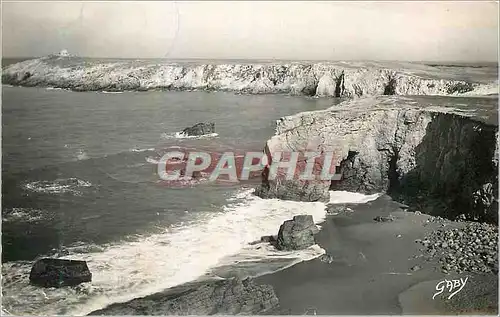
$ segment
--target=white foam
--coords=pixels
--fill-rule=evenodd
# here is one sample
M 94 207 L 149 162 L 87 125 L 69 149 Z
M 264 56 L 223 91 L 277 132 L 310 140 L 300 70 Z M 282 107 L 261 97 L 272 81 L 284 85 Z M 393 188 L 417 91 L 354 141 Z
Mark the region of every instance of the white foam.
M 159 165 L 159 160 L 157 160 L 151 157 L 146 157 L 145 159 L 148 163 L 157 165 L 158 163 Z
M 128 300 L 160 291 L 167 288 L 193 280 L 205 274 L 211 268 L 217 266 L 220 260 L 243 250 L 252 242 L 264 235 L 275 234 L 282 222 L 298 214 L 312 214 L 316 222 L 323 221 L 325 214 L 325 205 L 321 203 L 307 203 L 273 200 L 264 200 L 250 194 L 252 190 L 246 190 L 233 197 L 233 203 L 225 207 L 217 214 L 200 215 L 196 221 L 183 227 L 167 229 L 164 234 L 155 234 L 144 237 L 137 241 L 107 246 L 103 252 L 76 253 L 65 257 L 86 260 L 93 275 L 92 283 L 75 288 L 45 289 L 45 295 L 37 288 L 30 286 L 27 282 L 31 263 L 18 264 L 10 262 L 3 265 L 4 274 L 17 277 L 4 284 L 4 307 L 17 314 L 60 314 L 83 315 L 112 303 Z M 263 258 L 269 254 L 262 253 Z
M 330 198 L 329 203 L 334 204 L 361 204 L 369 202 L 375 200 L 382 195 L 379 193 L 368 195 L 363 194 L 359 193 L 344 191 L 330 191 Z
M 49 220 L 53 218 L 51 214 L 38 209 L 28 208 L 23 208 L 15 207 L 11 209 L 5 209 L 2 213 L 2 221 L 7 222 L 30 222 L 28 223 L 37 222 L 43 220 Z
M 238 192 L 229 199 L 229 203 L 218 213 L 199 213 L 193 221 L 183 226 L 165 229 L 164 233 L 138 237 L 135 241 L 124 241 L 118 244 L 101 246 L 101 250 L 87 249 L 82 250 L 81 246 L 69 249 L 70 254 L 62 258 L 86 260 L 93 275 L 92 283 L 86 283 L 77 287 L 56 289 L 41 289 L 29 285 L 27 280 L 32 263 L 22 262 L 9 262 L 3 264 L 4 281 L 3 286 L 3 307 L 16 314 L 23 315 L 53 315 L 57 314 L 74 315 L 83 315 L 116 302 L 121 302 L 158 292 L 170 287 L 191 281 L 210 273 L 213 268 L 232 263 L 235 259 L 239 261 L 264 261 L 270 258 L 289 259 L 287 266 L 317 257 L 325 252 L 318 245 L 302 251 L 284 252 L 276 251 L 266 244 L 248 245 L 266 235 L 275 235 L 282 222 L 302 213 L 312 215 L 316 223 L 322 222 L 326 216 L 325 204 L 317 202 L 311 203 L 263 199 L 252 195 L 253 189 L 246 189 Z M 376 199 L 375 195 L 366 195 L 344 192 L 331 192 L 332 202 L 340 202 L 360 203 Z
M 220 134 L 216 133 L 212 133 L 199 136 L 193 136 L 187 135 L 181 132 L 177 132 L 173 133 L 164 133 L 162 134 L 162 138 L 167 139 L 174 139 L 172 138 L 179 139 L 196 139 L 213 138 L 218 136 Z
M 265 242 L 255 244 L 251 244 L 246 246 L 236 254 L 222 259 L 217 266 L 232 266 L 244 264 L 250 264 L 255 266 L 251 272 L 253 277 L 261 276 L 282 270 L 304 261 L 308 261 L 316 258 L 326 253 L 326 251 L 317 244 L 314 245 L 302 250 L 282 251 L 278 251 L 272 244 Z M 266 264 L 269 264 L 277 260 L 281 262 L 278 270 L 275 265 L 271 265 L 272 269 L 266 269 Z M 213 274 L 217 274 L 217 268 L 214 267 Z
M 120 91 L 103 91 L 105 90 L 101 91 L 101 93 L 106 94 L 121 94 L 124 92 Z
M 56 179 L 52 181 L 36 181 L 24 184 L 24 188 L 30 191 L 42 193 L 53 194 L 70 193 L 76 195 L 81 195 L 81 192 L 77 189 L 82 188 L 87 188 L 93 186 L 90 182 L 76 178 L 67 178 L 65 179 Z
M 151 151 L 155 151 L 155 148 L 151 148 L 139 149 L 133 148 L 128 150 L 130 151 L 128 152 L 142 152 Z
M 89 159 L 89 157 L 85 151 L 81 149 L 76 153 L 76 156 L 77 160 L 85 160 Z

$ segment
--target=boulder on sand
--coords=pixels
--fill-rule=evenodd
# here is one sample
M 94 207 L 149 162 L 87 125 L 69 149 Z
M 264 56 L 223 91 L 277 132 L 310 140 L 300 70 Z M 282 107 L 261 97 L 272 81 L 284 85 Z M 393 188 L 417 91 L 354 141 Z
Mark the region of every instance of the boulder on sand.
M 85 282 L 91 282 L 92 275 L 87 265 L 86 261 L 57 259 L 45 258 L 37 261 L 32 267 L 29 278 L 31 284 L 46 287 L 54 287 L 73 286 Z
M 195 125 L 191 127 L 185 128 L 182 132 L 183 135 L 190 136 L 198 136 L 205 135 L 213 133 L 215 133 L 215 123 L 211 122 L 208 122 L 204 123 L 198 123 Z
M 297 215 L 291 220 L 287 220 L 280 226 L 276 246 L 280 250 L 297 250 L 304 249 L 315 244 L 315 240 L 314 235 L 319 231 L 315 224 L 311 215 Z

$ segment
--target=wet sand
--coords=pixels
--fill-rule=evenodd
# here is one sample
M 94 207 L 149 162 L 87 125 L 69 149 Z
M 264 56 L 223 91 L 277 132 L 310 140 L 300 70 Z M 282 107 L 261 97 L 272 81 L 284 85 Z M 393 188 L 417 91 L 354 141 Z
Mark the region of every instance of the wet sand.
M 416 239 L 422 239 L 431 232 L 443 226 L 452 227 L 459 227 L 464 224 L 450 221 L 436 222 L 426 222 L 430 217 L 426 215 L 406 212 L 387 195 L 369 203 L 350 206 L 354 212 L 328 216 L 317 236 L 317 242 L 335 260 L 331 263 L 322 262 L 319 258 L 308 262 L 303 262 L 284 270 L 257 278 L 256 283 L 273 285 L 280 303 L 280 310 L 273 313 L 298 315 L 307 314 L 419 314 L 485 313 L 496 314 L 498 299 L 498 290 L 497 275 L 491 274 L 486 275 L 442 273 L 437 259 L 429 259 L 423 255 L 420 244 L 415 242 Z M 468 277 L 468 281 L 463 290 L 449 301 L 445 292 L 433 300 L 436 284 L 442 280 Z M 378 216 L 388 216 L 390 214 L 396 218 L 391 222 L 377 222 L 372 219 Z M 420 266 L 416 271 L 411 270 L 416 266 Z M 468 300 L 457 300 L 464 297 Z

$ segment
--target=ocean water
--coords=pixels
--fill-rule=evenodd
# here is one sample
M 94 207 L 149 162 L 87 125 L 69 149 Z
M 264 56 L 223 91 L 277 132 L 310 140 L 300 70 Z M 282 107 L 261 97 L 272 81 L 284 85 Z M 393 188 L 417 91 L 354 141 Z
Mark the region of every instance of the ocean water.
M 276 234 L 281 223 L 297 214 L 311 214 L 319 224 L 325 217 L 324 204 L 266 200 L 253 196 L 251 184 L 225 184 L 205 182 L 197 185 L 173 188 L 162 185 L 156 173 L 157 162 L 166 150 L 176 146 L 216 152 L 231 150 L 236 152 L 261 151 L 267 139 L 274 134 L 274 123 L 280 117 L 304 111 L 325 109 L 340 100 L 279 95 L 239 95 L 221 92 L 72 92 L 60 89 L 11 87 L 3 85 L 2 109 L 2 310 L 19 315 L 85 314 L 113 303 L 151 294 L 179 284 L 202 278 L 222 278 L 233 275 L 255 276 L 282 269 L 299 262 L 319 256 L 325 251 L 316 246 L 298 252 L 278 252 L 266 244 L 250 244 L 264 235 Z M 30 269 L 35 260 L 45 256 L 87 260 L 94 280 L 76 287 L 57 289 L 46 289 L 30 286 L 28 279 Z M 427 75 L 445 73 L 497 79 L 497 68 L 492 65 L 472 65 L 415 63 L 411 67 Z M 184 128 L 205 121 L 215 121 L 217 133 L 203 138 L 185 138 L 178 133 Z M 331 192 L 331 203 L 365 203 L 378 197 L 344 192 Z M 114 59 L 77 58 L 79 63 L 88 64 L 118 61 Z M 132 64 L 149 64 L 165 60 L 135 60 Z M 21 60 L 2 59 L 2 67 Z M 202 63 L 215 61 L 185 60 L 181 63 Z M 361 65 L 381 66 L 374 62 L 362 62 Z M 237 63 L 250 61 L 217 61 L 217 63 Z M 479 98 L 472 98 L 473 102 L 482 103 Z M 453 106 L 470 107 L 468 103 Z
M 215 268 L 247 261 L 241 274 L 258 275 L 318 256 L 324 251 L 316 246 L 300 252 L 278 252 L 265 246 L 248 244 L 263 235 L 276 234 L 280 224 L 294 215 L 308 213 L 319 223 L 325 216 L 324 204 L 263 200 L 253 195 L 250 185 L 205 183 L 181 188 L 168 188 L 159 183 L 155 164 L 165 149 L 174 146 L 190 147 L 212 151 L 261 151 L 266 140 L 274 133 L 274 121 L 282 116 L 304 111 L 324 109 L 339 101 L 334 100 L 276 95 L 240 95 L 218 92 L 132 92 L 116 93 L 74 92 L 52 89 L 3 86 L 2 123 L 2 307 L 9 313 L 27 315 L 84 314 L 112 303 L 150 294 L 197 278 L 218 278 Z M 86 260 L 93 275 L 93 281 L 76 287 L 57 289 L 43 289 L 28 285 L 28 277 L 31 266 L 36 259 L 46 256 Z M 180 138 L 177 132 L 202 120 L 216 122 L 217 135 L 204 138 Z M 265 265 L 266 259 L 276 260 L 274 264 Z

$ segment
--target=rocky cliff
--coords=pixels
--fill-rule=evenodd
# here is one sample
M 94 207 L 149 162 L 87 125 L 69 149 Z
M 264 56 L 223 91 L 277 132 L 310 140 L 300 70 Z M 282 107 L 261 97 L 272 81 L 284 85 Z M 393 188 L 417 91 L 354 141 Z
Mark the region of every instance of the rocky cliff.
M 60 54 L 21 62 L 7 67 L 3 70 L 2 83 L 12 85 L 54 87 L 85 91 L 164 90 L 189 90 L 193 89 L 212 90 L 221 90 L 255 94 L 264 93 L 285 93 L 297 95 L 338 97 L 350 98 L 377 95 L 440 95 L 491 94 L 498 93 L 498 83 L 496 69 L 450 68 L 442 68 L 410 63 L 341 62 L 309 63 L 305 62 L 228 64 L 214 63 L 209 64 L 189 62 L 175 63 L 164 61 L 116 60 L 95 60 Z
M 211 315 L 252 315 L 269 313 L 278 308 L 278 300 L 272 287 L 268 285 L 256 285 L 251 279 L 230 279 L 217 281 L 197 282 L 184 285 L 163 292 L 132 300 L 128 302 L 113 304 L 103 309 L 91 313 L 88 315 Z
M 266 152 L 271 153 L 293 151 L 333 152 L 334 162 L 340 169 L 342 175 L 341 180 L 328 182 L 327 186 L 317 182 L 313 193 L 318 197 L 318 187 L 325 192 L 329 189 L 354 191 L 363 193 L 388 192 L 401 200 L 421 204 L 422 208 L 431 208 L 428 212 L 437 213 L 453 218 L 462 214 L 468 218 L 493 222 L 497 221 L 498 191 L 498 149 L 497 102 L 496 98 L 416 97 L 395 97 L 379 96 L 348 101 L 323 111 L 305 112 L 278 120 L 275 135 L 266 143 Z M 264 184 L 256 193 L 262 196 L 291 199 L 282 195 L 280 189 L 299 187 L 303 189 L 302 197 L 307 197 L 310 186 L 294 185 L 299 181 L 268 180 L 264 179 Z

